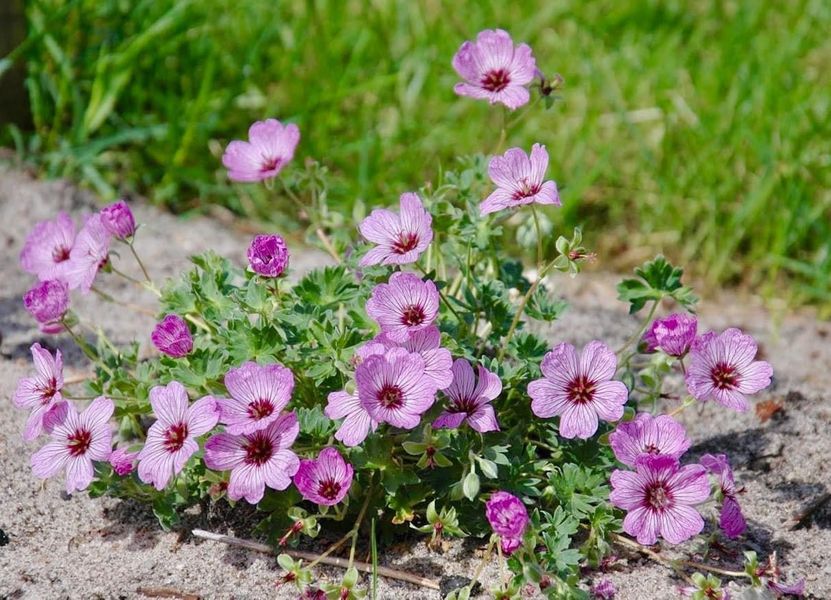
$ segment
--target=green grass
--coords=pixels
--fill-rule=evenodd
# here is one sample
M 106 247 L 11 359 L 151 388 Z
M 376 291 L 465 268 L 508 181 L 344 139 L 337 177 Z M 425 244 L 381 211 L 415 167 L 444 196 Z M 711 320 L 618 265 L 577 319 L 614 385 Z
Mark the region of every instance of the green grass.
M 417 187 L 454 163 L 454 156 L 492 150 L 503 115 L 488 104 L 455 97 L 450 59 L 460 43 L 483 28 L 499 26 L 532 45 L 541 69 L 566 78 L 562 100 L 548 111 L 534 110 L 511 135 L 511 145 L 547 144 L 552 157 L 551 173 L 563 189 L 564 209 L 549 212 L 557 228 L 584 225 L 588 244 L 599 248 L 604 266 L 623 267 L 660 251 L 684 262 L 710 283 L 746 283 L 763 292 L 799 302 L 831 303 L 831 46 L 831 5 L 826 1 L 713 1 L 531 0 L 526 2 L 350 1 L 200 0 L 41 0 L 29 2 L 30 38 L 14 57 L 27 62 L 35 133 L 7 132 L 7 139 L 48 175 L 75 177 L 106 196 L 137 191 L 181 211 L 220 202 L 237 212 L 282 223 L 288 210 L 225 180 L 218 158 L 226 141 L 243 136 L 250 121 L 272 115 L 299 123 L 303 135 L 298 157 L 314 156 L 332 170 L 331 202 L 348 211 L 357 199 L 369 205 L 393 203 L 400 192 Z

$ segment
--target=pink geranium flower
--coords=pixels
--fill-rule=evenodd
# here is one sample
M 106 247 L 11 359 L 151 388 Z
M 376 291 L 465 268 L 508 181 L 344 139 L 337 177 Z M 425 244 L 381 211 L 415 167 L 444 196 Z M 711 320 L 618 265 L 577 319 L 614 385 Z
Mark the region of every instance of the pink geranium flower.
M 251 504 L 256 504 L 262 499 L 266 486 L 276 490 L 284 490 L 290 485 L 292 476 L 297 472 L 300 463 L 296 454 L 289 449 L 299 433 L 299 425 L 295 413 L 291 412 L 281 415 L 264 429 L 241 435 L 234 435 L 226 432 L 212 436 L 205 444 L 205 463 L 208 468 L 220 471 L 231 470 L 227 496 L 232 500 L 244 498 Z
M 690 351 L 690 360 L 686 375 L 686 385 L 691 395 L 700 401 L 714 400 L 721 405 L 739 411 L 746 411 L 748 407 L 746 394 L 753 394 L 770 385 L 773 367 L 767 362 L 754 360 L 757 352 L 757 345 L 751 336 L 743 334 L 739 329 L 731 328 L 718 335 L 711 331 L 696 339 Z
M 404 349 L 395 348 L 387 351 L 385 355 L 372 355 L 365 359 L 356 369 L 357 392 L 361 404 L 372 419 L 405 429 L 411 429 L 417 426 L 423 413 L 431 407 L 435 399 L 436 389 L 434 384 L 424 373 L 424 361 L 420 355 L 408 352 Z
M 20 257 L 20 264 L 23 270 L 36 275 L 40 280 L 63 279 L 65 271 L 75 240 L 75 224 L 68 214 L 60 212 L 54 221 L 44 221 L 37 223 L 26 239 Z
M 315 460 L 301 460 L 299 469 L 294 477 L 295 485 L 305 499 L 320 505 L 332 506 L 342 501 L 348 492 L 352 482 L 353 474 L 353 467 L 344 460 L 338 451 L 332 447 L 327 447 L 321 451 Z
M 376 285 L 366 305 L 366 311 L 379 325 L 382 331 L 390 341 L 401 343 L 405 342 L 411 334 L 430 327 L 438 316 L 439 302 L 439 293 L 434 283 L 430 280 L 422 281 L 417 275 L 407 272 L 397 272 L 392 274 L 388 283 Z
M 148 431 L 145 445 L 139 453 L 138 476 L 145 483 L 152 484 L 159 490 L 164 489 L 172 477 L 181 471 L 190 457 L 199 449 L 196 438 L 208 432 L 218 423 L 218 408 L 213 397 L 207 396 L 190 405 L 185 387 L 178 382 L 174 381 L 165 386 L 156 386 L 150 390 L 150 402 L 157 420 Z
M 486 516 L 494 532 L 500 536 L 500 541 L 503 552 L 507 554 L 512 554 L 521 546 L 524 533 L 529 521 L 527 510 L 525 506 L 519 498 L 505 491 L 497 491 L 491 495 L 486 504 Z
M 653 352 L 658 348 L 671 356 L 682 357 L 687 353 L 696 336 L 697 330 L 697 320 L 695 316 L 681 313 L 654 320 L 650 327 L 644 335 L 643 339 L 647 346 L 647 352 Z
M 501 29 L 480 31 L 475 42 L 465 41 L 455 55 L 452 62 L 454 69 L 466 82 L 456 84 L 454 91 L 459 95 L 480 99 L 486 99 L 492 104 L 499 102 L 513 110 L 529 102 L 530 95 L 526 86 L 534 79 L 536 72 L 536 64 L 530 47 L 524 43 L 515 47 L 509 34 Z
M 481 433 L 500 430 L 491 402 L 501 393 L 502 383 L 498 376 L 481 365 L 478 366 L 478 383 L 470 363 L 464 359 L 457 359 L 453 364 L 453 382 L 444 392 L 450 401 L 448 407 L 433 423 L 433 428 L 457 428 L 465 421 L 475 430 Z
M 700 465 L 681 466 L 674 457 L 644 455 L 637 460 L 635 472 L 619 470 L 614 471 L 611 476 L 612 491 L 609 499 L 615 506 L 628 511 L 623 524 L 624 531 L 635 537 L 640 544 L 649 545 L 655 544 L 659 536 L 674 544 L 678 544 L 697 534 L 703 529 L 704 521 L 694 506 L 706 501 L 709 497 L 710 489 L 705 468 Z
M 86 489 L 94 477 L 93 461 L 104 461 L 108 459 L 111 449 L 112 434 L 109 423 L 114 410 L 113 402 L 103 396 L 95 399 L 80 416 L 72 402 L 62 402 L 54 406 L 47 414 L 44 420 L 44 427 L 50 434 L 50 441 L 34 454 L 31 459 L 32 472 L 35 476 L 42 479 L 52 477 L 62 470 L 66 472 L 66 489 L 67 493 Z
M 133 237 L 137 229 L 134 216 L 131 210 L 125 200 L 120 200 L 103 208 L 101 212 L 102 226 L 114 237 L 123 240 Z
M 662 455 L 680 458 L 690 446 L 691 442 L 686 436 L 685 428 L 670 415 L 662 415 L 655 417 L 643 411 L 634 420 L 619 423 L 614 432 L 610 433 L 609 442 L 617 459 L 624 464 L 634 468 L 637 458 L 645 454 L 650 455 Z
M 701 457 L 700 462 L 708 471 L 716 477 L 718 488 L 717 496 L 720 496 L 722 500 L 719 526 L 728 537 L 735 538 L 741 535 L 746 530 L 746 522 L 737 498 L 737 491 L 732 470 L 726 455 L 722 454 L 714 455 L 706 454 Z
M 402 347 L 411 352 L 420 354 L 425 361 L 425 375 L 432 379 L 438 389 L 442 390 L 448 387 L 453 380 L 453 361 L 452 356 L 448 350 L 440 347 L 441 341 L 441 334 L 437 327 L 432 325 L 424 329 L 411 333 L 406 340 L 400 343 L 395 342 L 383 333 L 377 336 L 374 340 L 383 345 L 385 349 L 396 347 Z
M 283 238 L 278 235 L 258 235 L 253 238 L 247 252 L 247 256 L 251 270 L 264 277 L 278 277 L 284 274 L 289 262 L 289 251 Z
M 61 392 L 64 383 L 62 371 L 62 358 L 60 350 L 57 350 L 54 359 L 49 351 L 41 347 L 40 343 L 36 343 L 30 347 L 36 372 L 34 376 L 21 379 L 18 384 L 13 399 L 14 404 L 19 408 L 31 410 L 23 435 L 24 440 L 31 441 L 41 434 L 43 430 L 43 421 L 45 416 L 55 405 L 63 400 Z
M 350 394 L 343 391 L 329 393 L 327 405 L 323 413 L 332 420 L 344 419 L 334 436 L 338 440 L 348 446 L 353 447 L 361 444 L 371 431 L 375 431 L 380 423 L 373 419 L 363 406 L 357 394 Z
M 88 218 L 84 226 L 76 237 L 63 277 L 71 289 L 80 288 L 84 293 L 89 291 L 99 270 L 107 264 L 111 239 L 111 235 L 104 225 L 100 214 L 94 214 Z
M 383 264 L 401 265 L 415 262 L 422 252 L 426 250 L 433 238 L 432 217 L 424 208 L 418 195 L 414 193 L 403 193 L 400 198 L 400 215 L 386 209 L 376 209 L 360 223 L 359 229 L 364 238 L 377 245 L 360 260 L 360 266 Z
M 535 415 L 544 418 L 560 416 L 559 434 L 566 438 L 589 438 L 597 432 L 599 418 L 610 422 L 619 420 L 623 414 L 623 407 L 628 397 L 627 387 L 621 382 L 611 380 L 616 370 L 617 360 L 613 351 L 600 341 L 591 341 L 584 349 L 580 357 L 572 344 L 561 343 L 544 357 L 541 368 L 544 377 L 528 384 L 528 393 L 532 400 L 531 408 Z
M 65 327 L 61 321 L 69 309 L 69 288 L 63 280 L 45 280 L 39 282 L 28 291 L 23 298 L 24 308 L 38 321 L 40 330 L 44 333 L 55 334 L 62 332 Z
M 151 340 L 154 346 L 161 352 L 173 358 L 180 358 L 189 354 L 193 349 L 193 339 L 189 328 L 185 320 L 177 314 L 168 314 L 159 322 L 155 326 L 151 334 Z
M 290 401 L 294 386 L 294 378 L 290 369 L 278 364 L 260 365 L 250 361 L 237 368 L 228 370 L 224 382 L 232 398 L 217 398 L 221 414 L 220 419 L 230 434 L 241 434 L 250 433 L 267 427 L 280 416 L 280 412 L 285 408 Z
M 254 122 L 249 129 L 249 142 L 234 140 L 228 144 L 222 158 L 223 165 L 228 169 L 228 177 L 234 181 L 247 182 L 261 181 L 275 177 L 293 157 L 301 135 L 298 128 L 295 124 L 284 125 L 276 119 Z
M 530 156 L 519 148 L 512 148 L 506 151 L 503 156 L 496 156 L 491 159 L 488 169 L 490 178 L 497 187 L 480 205 L 480 214 L 485 215 L 508 208 L 512 208 L 532 203 L 561 206 L 560 200 L 556 183 L 552 180 L 544 181 L 548 165 L 549 157 L 544 145 L 534 144 Z

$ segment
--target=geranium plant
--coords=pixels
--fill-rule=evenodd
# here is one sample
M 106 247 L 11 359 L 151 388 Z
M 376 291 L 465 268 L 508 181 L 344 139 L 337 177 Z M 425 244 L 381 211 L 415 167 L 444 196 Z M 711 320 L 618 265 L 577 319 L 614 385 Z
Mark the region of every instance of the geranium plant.
M 402 193 L 397 207 L 375 209 L 352 228 L 328 206 L 325 168 L 310 159 L 295 172 L 290 165 L 301 136 L 297 127 L 271 119 L 251 125 L 248 142 L 231 141 L 222 160 L 232 180 L 263 183 L 295 202 L 313 237 L 332 257 L 332 263 L 290 282 L 290 249 L 279 235 L 257 235 L 250 245 L 245 268 L 208 250 L 192 259 L 194 268 L 158 288 L 134 246 L 139 229 L 127 204 L 121 201 L 89 217 L 79 232 L 65 213 L 36 226 L 25 242 L 20 265 L 39 279 L 23 300 L 45 333 L 69 333 L 95 367 L 84 392 L 69 391 L 63 381 L 61 353 L 32 345 L 36 373 L 20 382 L 13 402 L 31 412 L 23 435 L 41 446 L 32 456 L 32 473 L 41 479 L 65 473 L 67 493 L 82 490 L 150 503 L 163 528 L 174 527 L 183 508 L 210 502 L 247 502 L 258 506 L 261 530 L 278 547 L 292 546 L 322 530 L 345 533 L 323 556 L 351 543 L 345 578 L 319 587 L 310 564 L 282 555 L 279 561 L 305 598 L 359 598 L 367 593 L 353 567 L 356 545 L 376 532 L 382 540 L 407 530 L 420 531 L 437 552 L 444 537 L 489 536 L 483 561 L 503 561 L 511 573 L 492 592 L 495 598 L 514 598 L 529 584 L 551 598 L 612 597 L 615 588 L 606 580 L 589 587 L 584 570 L 600 565 L 615 543 L 642 549 L 661 540 L 677 545 L 705 531 L 705 516 L 714 518 L 709 535 L 741 536 L 745 526 L 729 461 L 724 455 L 702 457 L 698 465 L 684 459 L 690 442 L 675 415 L 697 401 L 720 403 L 728 410 L 747 410 L 747 397 L 770 384 L 771 365 L 755 360 L 756 344 L 739 330 L 699 333 L 693 310 L 697 299 L 681 281 L 682 271 L 659 256 L 620 284 L 619 295 L 633 313 L 648 313 L 619 349 L 597 339 L 580 348 L 543 338 L 532 324 L 559 319 L 566 303 L 553 298 L 545 282 L 578 272 L 591 255 L 579 230 L 554 239 L 546 212 L 562 205 L 544 145 L 503 149 L 510 137 L 509 109 L 533 110 L 532 93 L 549 107 L 562 80 L 541 75 L 530 48 L 497 29 L 462 45 L 452 64 L 463 80 L 455 92 L 501 105 L 502 131 L 492 155 L 460 159 L 460 169 L 443 172 L 437 184 Z M 98 281 L 106 274 L 125 277 L 158 299 L 158 324 L 147 336 L 159 353 L 140 359 L 138 342 L 120 349 L 100 334 L 97 343 L 88 342 L 70 305 L 70 292 L 106 294 Z M 689 576 L 687 564 L 674 566 L 699 597 L 727 598 L 713 574 Z M 689 396 L 666 414 L 655 414 L 673 373 L 684 375 Z M 142 280 L 124 273 L 116 244 L 128 249 L 143 274 Z M 527 273 L 510 248 L 536 247 L 536 269 Z M 748 580 L 762 587 L 768 572 L 749 558 Z M 652 320 L 665 301 L 686 311 Z M 478 572 L 468 585 L 450 592 L 450 598 L 470 597 Z

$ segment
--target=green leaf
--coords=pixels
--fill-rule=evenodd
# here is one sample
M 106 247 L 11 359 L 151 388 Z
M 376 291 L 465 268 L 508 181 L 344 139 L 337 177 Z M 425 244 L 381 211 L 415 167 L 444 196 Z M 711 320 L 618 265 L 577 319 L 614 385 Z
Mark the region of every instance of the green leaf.
M 653 261 L 648 261 L 634 270 L 639 279 L 625 279 L 617 286 L 618 298 L 622 301 L 630 303 L 630 315 L 638 312 L 649 301 L 659 301 L 666 297 L 672 297 L 688 310 L 692 310 L 697 300 L 691 289 L 682 285 L 681 280 L 683 273 L 683 269 L 671 265 L 663 256 L 659 255 Z
M 462 489 L 465 497 L 472 501 L 477 497 L 480 487 L 480 480 L 477 474 L 472 469 L 463 480 Z

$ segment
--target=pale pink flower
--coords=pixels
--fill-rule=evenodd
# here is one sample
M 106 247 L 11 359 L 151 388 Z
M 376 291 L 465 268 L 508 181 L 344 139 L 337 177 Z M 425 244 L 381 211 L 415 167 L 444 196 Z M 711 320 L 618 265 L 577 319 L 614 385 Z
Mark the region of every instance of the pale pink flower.
M 158 491 L 164 489 L 172 477 L 182 470 L 190 457 L 199 449 L 196 438 L 210 431 L 218 422 L 218 409 L 214 397 L 206 396 L 190 405 L 186 390 L 179 382 L 174 381 L 165 386 L 156 386 L 150 390 L 150 402 L 157 420 L 148 430 L 146 442 L 138 457 L 138 476 L 144 483 L 153 484 Z
M 62 358 L 60 350 L 57 350 L 54 359 L 49 351 L 41 347 L 40 343 L 35 343 L 30 347 L 36 372 L 34 376 L 21 379 L 18 384 L 13 399 L 15 406 L 31 411 L 24 430 L 23 439 L 30 442 L 42 433 L 44 416 L 58 403 L 63 401 L 61 392 L 64 382 L 62 370 Z
M 586 345 L 580 357 L 572 344 L 561 343 L 543 357 L 541 368 L 544 377 L 528 384 L 528 393 L 532 400 L 531 408 L 535 415 L 544 418 L 560 416 L 559 434 L 568 439 L 576 437 L 587 439 L 597 432 L 599 418 L 611 422 L 621 419 L 628 396 L 627 387 L 621 382 L 611 380 L 616 370 L 617 360 L 613 351 L 601 341 L 593 341 Z
M 280 415 L 265 428 L 247 434 L 235 435 L 226 432 L 215 435 L 208 439 L 205 445 L 205 463 L 208 468 L 219 471 L 231 470 L 227 496 L 232 500 L 244 498 L 251 504 L 256 504 L 262 499 L 266 486 L 276 490 L 284 490 L 290 485 L 292 476 L 297 472 L 300 462 L 296 454 L 289 449 L 299 433 L 299 425 L 295 413 L 291 412 Z
M 452 364 L 453 378 L 452 384 L 444 391 L 450 402 L 444 412 L 439 415 L 433 423 L 433 428 L 458 428 L 465 421 L 475 430 L 481 433 L 500 430 L 491 402 L 501 393 L 502 383 L 498 376 L 479 364 L 478 368 L 478 382 L 469 361 L 462 359 L 458 359 Z
M 389 340 L 399 343 L 405 342 L 412 333 L 428 328 L 434 323 L 439 311 L 439 293 L 432 280 L 423 281 L 417 275 L 407 272 L 397 272 L 392 274 L 387 284 L 378 284 L 373 290 L 370 298 L 366 304 L 366 311 L 379 325 Z
M 44 427 L 50 434 L 50 441 L 32 456 L 31 463 L 33 473 L 37 478 L 45 479 L 53 476 L 63 469 L 66 474 L 66 489 L 67 493 L 86 489 L 94 477 L 93 461 L 107 461 L 111 451 L 112 434 L 109 421 L 115 409 L 112 401 L 102 396 L 96 399 L 79 415 L 74 405 L 70 402 L 62 402 L 54 406 L 44 418 Z
M 62 212 L 57 215 L 54 221 L 44 221 L 37 223 L 26 239 L 20 257 L 20 264 L 23 270 L 34 274 L 41 280 L 63 279 L 65 271 L 75 240 L 75 225 L 68 213 Z
M 551 180 L 544 180 L 550 158 L 544 145 L 534 144 L 530 156 L 519 148 L 512 148 L 506 151 L 503 156 L 496 156 L 491 159 L 488 170 L 490 178 L 497 187 L 480 205 L 480 214 L 485 215 L 505 209 L 534 203 L 545 205 L 562 206 L 556 183 Z
M 686 384 L 691 395 L 700 401 L 713 400 L 726 407 L 739 411 L 745 411 L 749 408 L 746 395 L 753 394 L 770 385 L 773 370 L 768 362 L 754 360 L 757 353 L 757 345 L 751 336 L 743 334 L 739 329 L 731 328 L 718 335 L 711 331 L 696 339 L 691 348 L 689 356 L 690 361 L 686 373 Z
M 420 354 L 425 363 L 425 375 L 433 380 L 439 390 L 447 388 L 453 380 L 453 360 L 449 350 L 440 347 L 441 341 L 441 334 L 436 326 L 429 327 L 413 332 L 401 343 L 395 342 L 383 333 L 378 335 L 375 340 L 386 348 L 402 347 L 411 352 Z
M 63 277 L 71 289 L 79 288 L 84 292 L 88 293 L 98 272 L 108 263 L 111 235 L 104 225 L 100 214 L 94 214 L 88 218 L 84 226 L 76 237 Z
M 352 482 L 353 474 L 353 467 L 344 460 L 338 451 L 332 447 L 327 447 L 322 450 L 315 460 L 301 460 L 299 469 L 294 476 L 295 485 L 305 499 L 320 505 L 332 506 L 342 501 L 348 492 Z
M 290 369 L 275 363 L 262 366 L 250 361 L 237 368 L 230 369 L 223 380 L 232 398 L 217 398 L 221 414 L 220 419 L 230 434 L 243 434 L 266 428 L 280 416 L 280 412 L 289 404 L 294 387 L 294 378 Z
M 334 436 L 338 440 L 348 446 L 353 447 L 361 444 L 371 431 L 375 431 L 380 423 L 373 419 L 362 405 L 357 393 L 351 394 L 344 391 L 339 391 L 328 394 L 328 403 L 323 413 L 332 420 L 344 419 Z
M 678 460 L 670 456 L 643 455 L 636 461 L 636 472 L 619 470 L 614 471 L 611 476 L 612 491 L 609 498 L 613 505 L 627 511 L 623 526 L 625 532 L 636 537 L 638 543 L 645 545 L 655 544 L 660 536 L 672 544 L 679 544 L 702 531 L 704 520 L 694 506 L 708 500 L 710 489 L 705 468 L 700 465 L 679 466 Z
M 228 169 L 228 177 L 234 181 L 247 182 L 261 181 L 275 177 L 293 157 L 300 138 L 299 128 L 293 124 L 284 125 L 276 119 L 254 122 L 249 129 L 249 142 L 234 140 L 228 144 L 222 158 L 223 165 Z
M 526 86 L 534 79 L 536 72 L 536 64 L 530 47 L 526 43 L 515 47 L 509 34 L 502 29 L 480 31 L 475 42 L 465 41 L 454 56 L 452 63 L 455 70 L 466 82 L 456 84 L 454 90 L 458 95 L 487 100 L 492 104 L 499 102 L 513 110 L 527 103 L 531 97 Z
M 400 198 L 400 212 L 396 214 L 386 209 L 376 209 L 360 223 L 359 229 L 363 237 L 377 245 L 360 260 L 360 266 L 383 264 L 388 265 L 401 265 L 415 262 L 422 252 L 426 250 L 433 238 L 432 217 L 424 208 L 419 196 L 414 193 L 403 193 Z
M 662 415 L 655 417 L 645 412 L 640 412 L 634 420 L 619 423 L 615 430 L 610 434 L 609 442 L 616 457 L 619 461 L 633 468 L 637 458 L 645 454 L 671 456 L 675 458 L 680 458 L 690 446 L 691 442 L 686 436 L 685 428 L 670 415 Z
M 719 526 L 728 537 L 735 538 L 741 535 L 746 529 L 746 522 L 737 498 L 737 491 L 733 473 L 727 456 L 723 454 L 712 455 L 707 453 L 700 458 L 701 464 L 712 474 L 716 477 L 718 488 L 717 496 L 721 498 L 721 506 Z

